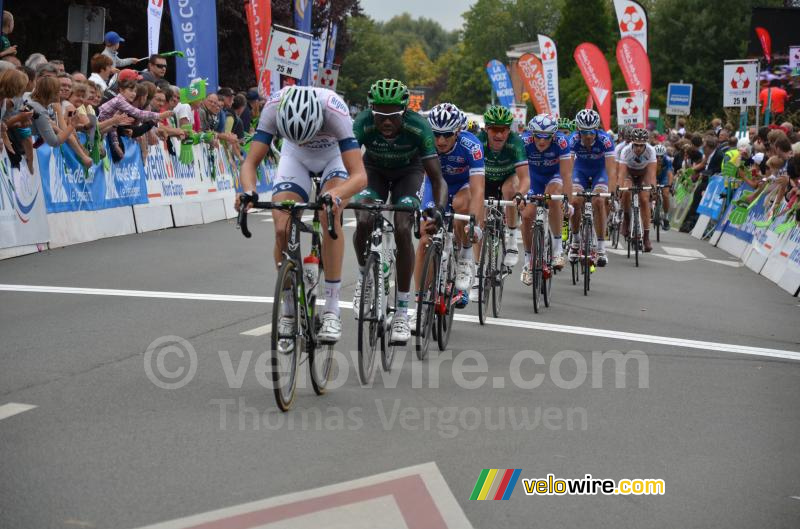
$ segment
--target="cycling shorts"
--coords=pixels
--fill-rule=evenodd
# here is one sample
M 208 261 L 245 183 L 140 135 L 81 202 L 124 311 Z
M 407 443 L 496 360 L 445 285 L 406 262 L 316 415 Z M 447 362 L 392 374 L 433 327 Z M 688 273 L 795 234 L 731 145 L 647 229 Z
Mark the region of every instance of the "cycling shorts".
M 406 205 L 415 207 L 419 205 L 421 196 L 420 191 L 423 182 L 424 172 L 421 163 L 414 163 L 405 167 L 388 169 L 371 164 L 365 162 L 365 167 L 367 174 L 367 187 L 354 197 L 354 202 L 377 200 L 387 203 L 391 194 L 391 205 Z
M 313 186 L 312 175 L 321 175 L 320 188 L 321 190 L 331 178 L 347 179 L 349 176 L 344 166 L 338 146 L 322 151 L 315 151 L 315 156 L 311 157 L 300 148 L 289 142 L 283 142 L 280 159 L 273 184 L 273 196 L 279 193 L 289 192 L 299 195 L 302 201 L 309 201 Z
M 573 184 L 574 190 L 578 192 L 591 188 L 592 192 L 608 192 L 608 176 L 604 168 L 599 171 L 593 171 L 576 166 L 573 175 Z

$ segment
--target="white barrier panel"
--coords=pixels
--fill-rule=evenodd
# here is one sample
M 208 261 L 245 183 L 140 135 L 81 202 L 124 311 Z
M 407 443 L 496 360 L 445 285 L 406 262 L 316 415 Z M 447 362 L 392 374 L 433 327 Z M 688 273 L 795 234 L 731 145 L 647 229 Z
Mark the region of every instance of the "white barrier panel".
M 132 234 L 136 233 L 133 211 L 130 206 L 92 211 L 82 211 L 48 214 L 47 219 L 51 235 L 50 247 L 54 248 L 91 241 L 104 238 Z
M 785 261 L 785 268 L 777 282 L 780 287 L 793 295 L 798 295 L 798 290 L 800 290 L 800 226 L 795 226 L 789 233 L 780 249 L 777 256 Z
M 48 244 L 44 243 L 39 243 L 41 244 L 18 246 L 4 249 L 0 249 L 0 260 L 2 260 L 43 251 L 48 249 Z
M 702 239 L 703 235 L 711 220 L 708 216 L 704 215 L 700 215 L 691 233 L 691 236 L 697 239 Z
M 186 203 L 174 204 L 171 206 L 175 227 L 182 227 L 199 224 L 203 224 L 203 218 L 201 202 L 188 202 Z
M 27 165 L 23 160 L 19 168 L 13 168 L 7 153 L 4 149 L 0 155 L 0 248 L 25 247 L 19 250 L 4 252 L 9 257 L 37 251 L 37 244 L 46 243 L 50 238 L 46 215 L 44 196 L 38 169 L 38 164 L 34 156 L 34 175 L 29 172 Z
M 203 221 L 206 224 L 226 219 L 225 209 L 223 199 L 217 199 L 215 200 L 208 200 L 200 202 L 201 206 Z
M 135 205 L 133 208 L 137 231 L 142 233 L 175 227 L 174 226 L 171 207 L 168 205 Z

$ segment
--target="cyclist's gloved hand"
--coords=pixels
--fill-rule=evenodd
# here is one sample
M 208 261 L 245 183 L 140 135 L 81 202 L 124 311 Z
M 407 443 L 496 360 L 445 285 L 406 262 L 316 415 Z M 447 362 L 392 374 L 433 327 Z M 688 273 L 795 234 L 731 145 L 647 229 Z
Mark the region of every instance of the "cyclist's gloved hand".
M 517 203 L 517 207 L 521 207 L 525 205 L 526 201 L 525 197 L 522 193 L 516 192 L 513 198 L 513 200 Z
M 481 226 L 475 225 L 473 229 L 473 243 L 477 243 L 477 242 L 481 241 L 483 233 L 480 227 Z M 466 229 L 468 232 L 469 228 L 467 225 Z
M 258 193 L 254 191 L 248 192 L 241 193 L 236 196 L 235 203 L 235 208 L 238 212 L 243 206 L 246 209 L 250 209 L 251 205 L 252 204 L 258 201 Z
M 575 210 L 574 209 L 573 205 L 570 203 L 568 203 L 567 206 L 567 210 L 568 218 L 571 218 L 573 215 Z
M 443 218 L 441 210 L 436 206 L 432 206 L 427 208 L 423 212 L 423 217 L 430 221 L 435 225 L 436 229 L 440 228 L 443 224 Z

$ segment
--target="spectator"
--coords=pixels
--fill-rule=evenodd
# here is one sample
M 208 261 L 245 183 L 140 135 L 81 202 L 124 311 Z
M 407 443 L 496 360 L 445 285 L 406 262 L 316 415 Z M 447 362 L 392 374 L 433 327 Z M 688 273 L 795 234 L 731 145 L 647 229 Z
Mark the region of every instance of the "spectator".
M 768 98 L 770 102 L 769 106 L 773 121 L 777 122 L 779 116 L 783 114 L 788 94 L 783 88 L 781 88 L 778 80 L 771 80 L 769 88 L 763 88 L 759 95 L 759 99 L 762 109 L 762 113 L 766 113 Z
M 110 31 L 105 34 L 105 48 L 102 53 L 104 55 L 111 59 L 112 63 L 115 68 L 123 68 L 134 64 L 144 59 L 132 58 L 121 59 L 118 55 L 118 52 L 120 45 L 124 40 L 116 31 Z
M 101 122 L 114 116 L 118 113 L 124 114 L 136 120 L 143 121 L 157 121 L 171 115 L 171 112 L 156 113 L 142 110 L 137 108 L 131 104 L 136 98 L 136 84 L 134 80 L 124 79 L 119 82 L 120 93 L 116 96 L 102 105 L 99 112 L 98 118 Z M 112 158 L 116 161 L 122 158 L 124 153 L 117 132 L 112 128 L 108 133 L 108 137 L 112 148 Z
M 684 137 L 686 133 L 685 125 L 686 127 L 686 122 L 685 118 L 681 118 L 683 117 L 677 119 L 677 134 L 682 137 Z
M 173 115 L 162 121 L 157 132 L 159 136 L 165 139 L 169 137 L 178 137 L 180 140 L 186 136 L 186 132 L 180 128 L 177 117 L 177 113 L 173 111 Z M 164 105 L 158 110 L 161 112 L 168 110 L 175 110 L 179 101 L 177 89 L 168 85 L 166 88 L 160 88 L 159 92 L 163 93 L 164 99 Z M 167 142 L 168 149 L 173 152 L 172 144 Z
M 2 124 L 0 128 L 3 132 L 3 144 L 7 147 L 13 166 L 19 167 L 22 152 L 25 156 L 29 171 L 33 173 L 33 150 L 29 125 L 33 116 L 33 112 L 23 110 L 21 99 L 26 89 L 28 82 L 28 78 L 23 72 L 16 70 L 8 70 L 0 73 L 0 120 Z
M 35 71 L 36 71 L 39 66 L 48 62 L 46 58 L 43 54 L 39 53 L 35 53 L 30 55 L 23 65 L 30 68 Z
M 43 77 L 58 77 L 58 71 L 56 66 L 50 63 L 45 63 L 38 66 L 36 70 L 36 78 Z
M 108 82 L 114 70 L 113 61 L 108 56 L 101 54 L 96 54 L 91 58 L 90 67 L 92 73 L 88 79 L 98 85 L 104 93 L 108 88 Z
M 81 82 L 86 83 L 88 80 L 84 74 L 78 71 L 74 71 L 71 75 L 73 82 Z
M 143 79 L 155 83 L 159 80 L 164 79 L 167 71 L 167 62 L 166 58 L 156 54 L 149 56 L 147 68 L 140 72 Z
M 65 68 L 64 63 L 62 60 L 58 60 L 54 59 L 55 60 L 50 60 L 49 63 L 53 65 L 56 69 L 59 74 L 65 73 Z
M 245 131 L 249 133 L 254 127 L 253 121 L 257 119 L 260 113 L 260 107 L 262 100 L 256 90 L 249 90 L 246 95 L 247 105 L 241 116 L 245 129 Z
M 2 36 L 0 36 L 0 58 L 5 58 L 15 56 L 17 52 L 17 45 L 12 46 L 7 36 L 13 32 L 14 28 L 14 19 L 12 13 L 8 11 L 3 11 L 2 22 Z
M 221 87 L 217 93 L 220 103 L 222 110 L 224 110 L 226 114 L 230 114 L 231 108 L 233 103 L 234 93 L 232 89 L 227 87 Z
M 241 95 L 236 95 L 233 99 L 231 110 L 226 119 L 225 131 L 232 133 L 241 141 L 245 136 L 244 125 L 241 116 L 247 104 L 246 98 Z
M 223 116 L 225 115 L 221 112 L 218 96 L 215 94 L 209 94 L 205 99 L 198 111 L 200 122 L 200 130 L 204 132 L 206 131 L 221 132 L 224 126 Z
M 176 104 L 173 109 L 176 121 L 178 127 L 182 129 L 192 131 L 194 124 L 194 112 L 192 106 L 187 103 L 181 102 L 179 98 L 176 98 Z M 180 92 L 180 88 L 172 86 L 172 91 L 178 95 Z
M 60 73 L 57 77 L 59 81 L 60 85 L 59 97 L 62 104 L 68 99 L 72 90 L 72 77 L 65 73 Z

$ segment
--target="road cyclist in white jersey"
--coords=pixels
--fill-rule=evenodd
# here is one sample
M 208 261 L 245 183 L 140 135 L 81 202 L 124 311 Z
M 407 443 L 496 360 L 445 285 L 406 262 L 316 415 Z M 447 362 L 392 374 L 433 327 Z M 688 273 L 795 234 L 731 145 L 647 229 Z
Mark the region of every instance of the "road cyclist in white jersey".
M 277 135 L 283 138 L 280 159 L 273 184 L 272 202 L 287 201 L 308 202 L 313 188 L 312 175 L 319 175 L 322 194 L 330 196 L 333 204 L 336 232 L 341 233 L 341 211 L 347 200 L 367 186 L 367 178 L 358 143 L 354 137 L 352 120 L 347 105 L 335 92 L 322 88 L 290 86 L 275 93 L 268 99 L 263 110 L 248 154 L 242 166 L 241 173 L 243 192 L 236 198 L 236 208 L 250 207 L 250 203 L 259 201 L 256 191 L 257 167 L 268 153 L 272 139 Z M 344 236 L 332 240 L 327 228 L 327 214 L 321 218 L 323 229 L 322 259 L 325 264 L 325 303 L 318 337 L 321 343 L 335 343 L 342 336 L 339 302 L 344 244 Z M 290 224 L 287 211 L 272 210 L 275 232 L 274 258 L 277 265 L 287 244 Z M 294 308 L 287 303 L 286 312 L 279 320 L 280 334 L 288 334 L 293 329 L 295 314 L 289 313 Z
M 623 187 L 628 188 L 634 186 L 651 186 L 655 190 L 657 159 L 655 149 L 648 143 L 649 133 L 646 129 L 636 128 L 630 132 L 631 143 L 623 149 L 620 155 L 619 171 L 617 182 Z M 650 203 L 650 191 L 641 191 L 639 200 L 643 230 L 643 252 L 649 252 L 653 250 L 649 237 L 651 218 Z M 631 198 L 631 191 L 624 191 L 622 197 L 622 202 L 624 214 L 622 235 L 628 237 L 630 233 L 631 220 L 630 216 Z

